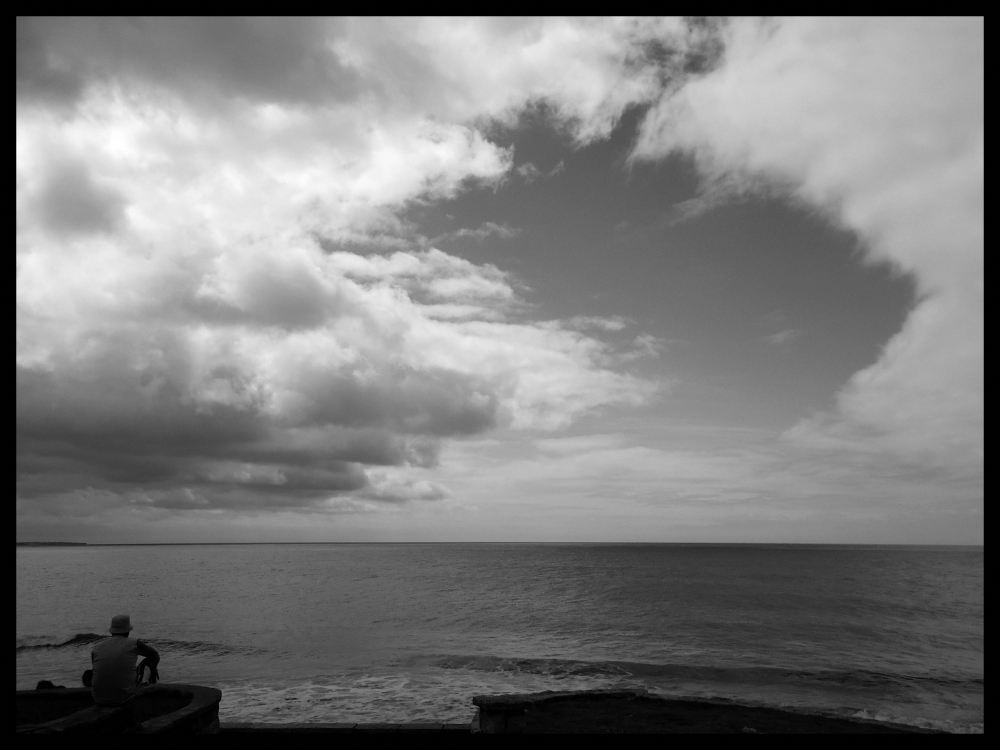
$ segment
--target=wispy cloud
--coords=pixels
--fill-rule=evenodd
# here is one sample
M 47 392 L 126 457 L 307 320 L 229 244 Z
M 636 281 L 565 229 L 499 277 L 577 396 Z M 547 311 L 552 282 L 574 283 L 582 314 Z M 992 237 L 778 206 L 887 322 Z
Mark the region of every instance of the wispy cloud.
M 522 177 L 525 181 L 530 183 L 539 177 L 542 173 L 532 162 L 525 162 L 516 168 L 515 172 Z
M 498 224 L 494 222 L 485 222 L 475 229 L 463 228 L 442 234 L 430 240 L 428 244 L 433 245 L 437 243 L 468 239 L 481 242 L 491 237 L 497 237 L 501 239 L 511 239 L 518 236 L 522 231 L 518 228 L 511 227 L 506 224 Z
M 580 330 L 589 330 L 620 331 L 634 321 L 622 316 L 575 316 L 564 321 L 560 321 L 559 325 Z
M 801 331 L 797 329 L 785 329 L 763 337 L 764 341 L 773 346 L 780 347 L 791 343 L 801 336 Z

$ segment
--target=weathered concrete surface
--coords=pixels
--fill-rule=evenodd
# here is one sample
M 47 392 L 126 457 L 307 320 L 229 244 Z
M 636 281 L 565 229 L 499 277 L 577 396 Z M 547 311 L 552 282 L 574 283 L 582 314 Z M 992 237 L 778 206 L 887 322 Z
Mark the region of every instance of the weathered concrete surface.
M 431 722 L 396 723 L 392 722 L 382 723 L 290 723 L 276 724 L 244 722 L 223 722 L 220 726 L 220 732 L 226 734 L 342 734 L 346 733 L 357 734 L 391 734 L 470 733 L 470 724 L 441 723 Z
M 215 734 L 219 732 L 220 725 L 218 717 L 218 711 L 222 693 L 218 689 L 191 685 L 158 685 L 147 688 L 147 695 L 153 694 L 159 689 L 166 693 L 171 692 L 175 695 L 192 696 L 187 705 L 179 708 L 173 712 L 150 719 L 141 724 L 137 734 Z M 136 714 L 140 709 L 137 704 Z
M 472 697 L 472 703 L 478 707 L 478 730 L 485 734 L 524 733 L 528 730 L 528 713 L 537 714 L 548 703 L 585 699 L 594 700 L 631 700 L 649 695 L 644 688 L 626 690 L 550 691 L 527 694 L 512 694 L 484 695 Z
M 217 733 L 219 729 L 218 714 L 221 692 L 216 689 L 199 686 L 161 683 L 143 688 L 135 698 L 131 708 L 99 706 L 93 703 L 90 689 L 86 688 L 34 691 L 16 691 L 17 734 L 168 734 Z
M 233 734 L 246 733 L 286 734 L 343 733 L 353 733 L 356 724 L 352 723 L 290 723 L 276 724 L 245 722 L 221 722 L 220 727 L 220 733 L 229 733 Z
M 485 734 L 527 733 L 538 734 L 558 733 L 617 734 L 703 733 L 737 733 L 882 734 L 943 733 L 910 726 L 809 714 L 765 707 L 749 706 L 721 700 L 675 699 L 650 695 L 644 690 L 604 690 L 477 696 L 472 700 L 479 708 L 479 730 Z

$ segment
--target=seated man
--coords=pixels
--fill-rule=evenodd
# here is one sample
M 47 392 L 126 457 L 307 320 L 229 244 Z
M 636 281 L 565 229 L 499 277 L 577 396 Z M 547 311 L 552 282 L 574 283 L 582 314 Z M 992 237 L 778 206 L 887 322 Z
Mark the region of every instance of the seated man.
M 95 703 L 99 705 L 130 705 L 134 698 L 146 665 L 150 668 L 150 684 L 155 684 L 158 678 L 156 666 L 159 661 L 158 653 L 142 641 L 129 637 L 132 628 L 129 615 L 118 615 L 113 618 L 110 630 L 112 636 L 96 643 L 92 650 L 92 691 Z M 145 657 L 137 668 L 136 660 L 139 655 Z

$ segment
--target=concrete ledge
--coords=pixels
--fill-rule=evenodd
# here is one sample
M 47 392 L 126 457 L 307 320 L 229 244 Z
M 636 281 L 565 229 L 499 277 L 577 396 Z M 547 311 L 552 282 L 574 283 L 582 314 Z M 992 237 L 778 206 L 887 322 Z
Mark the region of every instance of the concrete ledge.
M 400 729 L 400 724 L 396 723 L 358 723 L 354 729 L 354 733 L 371 733 L 373 734 L 398 733 Z
M 471 701 L 479 707 L 479 731 L 485 734 L 683 734 L 689 733 L 814 734 L 886 734 L 943 733 L 916 727 L 743 704 L 718 698 L 708 699 L 679 698 L 650 695 L 643 689 L 631 690 L 548 691 L 540 693 L 476 696 Z
M 599 689 L 579 691 L 544 691 L 535 693 L 517 694 L 481 695 L 472 697 L 472 703 L 484 711 L 518 711 L 555 701 L 578 698 L 582 695 L 593 698 L 604 698 L 631 699 L 648 696 L 648 692 L 644 687 L 624 690 L 606 689 Z
M 218 711 L 222 693 L 216 689 L 193 685 L 161 684 L 142 688 L 133 701 L 130 709 L 118 706 L 101 706 L 93 704 L 89 688 L 48 691 L 16 691 L 19 722 L 33 715 L 58 714 L 54 718 L 35 723 L 19 723 L 16 728 L 17 734 L 200 734 L 204 733 L 213 734 L 219 732 Z
M 150 719 L 141 724 L 137 734 L 187 734 L 191 733 L 208 734 L 215 734 L 219 732 L 218 710 L 222 694 L 218 689 L 192 685 L 167 685 L 159 684 L 145 689 L 144 695 L 155 695 L 159 693 L 166 695 L 190 695 L 191 699 L 187 705 L 172 713 Z
M 525 733 L 527 726 L 527 712 L 537 711 L 546 705 L 562 701 L 578 699 L 582 694 L 592 699 L 632 700 L 649 695 L 644 687 L 626 690 L 615 690 L 611 689 L 582 691 L 547 691 L 525 694 L 482 695 L 473 697 L 472 702 L 479 709 L 474 724 L 474 731 L 487 734 Z
M 352 733 L 356 724 L 352 723 L 288 723 L 284 724 L 245 722 L 220 722 L 220 733 L 283 733 L 302 734 L 325 733 Z
M 400 723 L 389 722 L 371 723 L 289 723 L 221 722 L 220 733 L 241 734 L 341 734 L 345 733 L 372 734 L 402 733 L 407 734 L 448 733 L 470 733 L 470 725 L 465 723 L 458 724 L 454 723 L 424 722 Z

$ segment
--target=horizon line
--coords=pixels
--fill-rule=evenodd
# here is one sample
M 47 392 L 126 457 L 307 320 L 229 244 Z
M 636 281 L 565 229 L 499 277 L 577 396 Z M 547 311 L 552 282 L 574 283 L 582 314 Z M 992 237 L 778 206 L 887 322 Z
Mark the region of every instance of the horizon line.
M 545 545 L 655 545 L 692 546 L 696 545 L 737 546 L 807 546 L 934 547 L 984 547 L 984 543 L 931 543 L 861 542 L 718 542 L 714 541 L 684 542 L 622 541 L 474 541 L 304 541 L 298 542 L 284 541 L 206 542 L 134 542 L 100 543 L 43 541 L 15 542 L 16 546 L 209 546 L 262 545 L 303 545 L 312 544 L 335 545 L 388 544 L 402 545 L 427 544 L 522 544 Z

